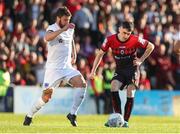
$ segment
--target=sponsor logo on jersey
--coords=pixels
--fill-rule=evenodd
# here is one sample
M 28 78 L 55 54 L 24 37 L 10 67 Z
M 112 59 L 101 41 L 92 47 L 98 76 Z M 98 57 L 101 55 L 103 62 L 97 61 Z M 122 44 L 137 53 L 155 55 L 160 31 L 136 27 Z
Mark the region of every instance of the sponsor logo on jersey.
M 114 77 L 118 75 L 117 73 L 114 73 Z
M 128 59 L 132 57 L 128 55 L 129 56 L 118 57 L 120 56 L 114 56 L 116 60 L 117 58 L 117 60 L 124 59 Z
M 116 56 L 115 55 L 115 59 L 120 59 L 120 57 Z

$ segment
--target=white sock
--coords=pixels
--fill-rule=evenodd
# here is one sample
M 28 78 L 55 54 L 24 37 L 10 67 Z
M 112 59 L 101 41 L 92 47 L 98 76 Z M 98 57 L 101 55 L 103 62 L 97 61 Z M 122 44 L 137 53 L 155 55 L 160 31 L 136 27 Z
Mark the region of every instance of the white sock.
M 78 90 L 75 95 L 73 101 L 73 103 L 70 113 L 73 114 L 77 115 L 78 110 L 84 99 L 85 95 L 86 89 L 82 88 L 78 88 L 80 89 L 76 89 Z
M 37 101 L 32 107 L 31 109 L 27 115 L 27 116 L 32 118 L 36 112 L 37 112 L 46 104 L 42 99 L 42 97 L 40 97 Z

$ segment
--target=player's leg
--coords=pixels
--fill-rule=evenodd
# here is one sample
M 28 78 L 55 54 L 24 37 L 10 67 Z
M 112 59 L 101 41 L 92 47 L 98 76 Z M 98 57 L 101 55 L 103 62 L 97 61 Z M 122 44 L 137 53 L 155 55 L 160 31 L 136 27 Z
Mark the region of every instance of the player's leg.
M 71 78 L 69 82 L 73 87 L 78 89 L 77 93 L 75 94 L 74 99 L 73 105 L 70 113 L 73 114 L 77 115 L 78 110 L 85 96 L 85 92 L 87 87 L 86 81 L 84 79 L 82 75 L 77 75 L 79 76 L 73 76 L 75 77 Z
M 128 72 L 131 72 L 131 76 L 129 76 L 128 84 L 127 89 L 127 100 L 125 105 L 125 109 L 124 118 L 125 122 L 124 127 L 128 127 L 128 122 L 133 108 L 134 102 L 134 100 L 135 92 L 138 86 L 139 82 L 139 70 L 137 70 L 133 71 L 132 72 L 130 71 Z
M 123 127 L 129 127 L 128 124 L 129 119 L 133 108 L 134 102 L 134 95 L 136 90 L 136 86 L 133 84 L 129 84 L 127 88 L 127 100 L 125 106 L 125 110 L 124 115 L 125 125 L 124 123 Z
M 33 116 L 34 116 L 34 114 L 38 112 L 50 99 L 52 95 L 53 89 L 51 88 L 49 88 L 45 90 L 44 89 L 42 95 L 34 104 L 31 108 L 28 114 L 26 115 L 23 125 L 29 126 L 31 124 Z
M 104 96 L 105 100 L 105 103 L 104 108 L 105 114 L 108 114 L 113 113 L 112 103 L 111 99 L 112 98 L 108 96 L 111 96 L 111 91 L 109 90 L 105 90 L 105 98 Z
M 122 114 L 121 107 L 121 100 L 119 94 L 119 89 L 121 89 L 123 85 L 123 83 L 119 81 L 119 78 L 117 81 L 117 76 L 119 75 L 116 75 L 113 79 L 111 83 L 111 97 L 113 109 L 115 113 L 118 113 Z M 109 125 L 107 121 L 105 124 L 106 127 L 109 127 Z
M 121 102 L 119 94 L 119 90 L 122 85 L 122 83 L 117 80 L 112 80 L 111 85 L 111 96 L 113 108 L 115 113 L 119 113 L 122 114 L 121 107 Z
M 51 98 L 53 90 L 52 88 L 48 88 L 50 89 L 43 90 L 42 96 L 38 99 L 38 100 L 32 107 L 30 111 L 27 115 L 29 117 L 33 117 L 35 113 L 41 109 Z
M 119 94 L 119 89 L 122 89 L 124 84 L 122 83 L 124 82 L 122 76 L 122 75 L 115 73 L 115 77 L 114 75 L 112 82 L 111 83 L 111 96 L 113 108 L 115 113 L 119 113 L 122 114 L 121 107 L 121 102 Z
M 76 117 L 78 110 L 83 101 L 85 96 L 85 92 L 87 87 L 87 85 L 84 78 L 83 77 L 83 76 L 78 74 L 78 75 L 75 76 L 71 78 L 70 77 L 69 84 L 73 86 L 72 87 L 79 89 L 78 90 L 75 95 L 73 100 L 73 104 L 70 112 L 67 116 L 67 117 L 70 121 L 73 126 L 77 126 Z

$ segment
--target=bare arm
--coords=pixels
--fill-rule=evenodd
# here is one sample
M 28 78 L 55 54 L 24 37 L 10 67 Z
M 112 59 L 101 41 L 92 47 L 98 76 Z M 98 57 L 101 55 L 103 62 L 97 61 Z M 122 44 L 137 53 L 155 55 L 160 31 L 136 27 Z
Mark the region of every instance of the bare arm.
M 105 53 L 104 51 L 100 50 L 99 50 L 98 54 L 97 54 L 95 59 L 93 65 L 90 76 L 90 78 L 93 78 L 96 72 L 97 68 L 99 65 L 101 61 L 103 56 Z
M 72 40 L 72 64 L 75 64 L 76 62 L 77 56 L 75 44 L 74 40 Z
M 46 41 L 50 41 L 54 39 L 60 34 L 65 31 L 63 30 L 65 29 L 59 29 L 61 30 L 53 31 L 47 31 L 44 38 L 45 38 Z
M 148 44 L 144 53 L 141 57 L 140 59 L 142 62 L 151 54 L 154 49 L 154 45 L 150 42 L 148 42 Z
M 68 23 L 70 24 L 65 25 L 63 28 L 56 31 L 47 31 L 44 38 L 45 38 L 46 41 L 50 41 L 54 39 L 60 34 L 65 31 L 69 28 L 73 28 L 76 26 L 72 23 Z
M 150 42 L 148 42 L 148 44 L 144 53 L 140 58 L 137 58 L 133 61 L 134 65 L 141 65 L 142 61 L 143 63 L 144 61 L 152 52 L 154 48 L 154 45 Z

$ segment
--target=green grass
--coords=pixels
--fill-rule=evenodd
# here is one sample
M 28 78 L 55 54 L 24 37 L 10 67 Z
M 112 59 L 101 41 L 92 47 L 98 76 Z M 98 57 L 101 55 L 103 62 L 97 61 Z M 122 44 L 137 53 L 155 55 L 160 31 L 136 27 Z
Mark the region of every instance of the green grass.
M 65 115 L 38 115 L 34 118 L 32 126 L 28 127 L 23 126 L 22 123 L 24 119 L 24 115 L 9 114 L 3 113 L 1 114 L 0 115 L 0 133 L 53 133 L 180 133 L 180 117 L 168 117 L 146 116 L 132 116 L 132 117 L 129 123 L 130 127 L 131 128 L 108 128 L 104 127 L 104 124 L 108 117 L 107 115 L 82 115 L 78 116 L 78 124 L 79 126 L 75 128 L 71 126 L 67 120 Z

